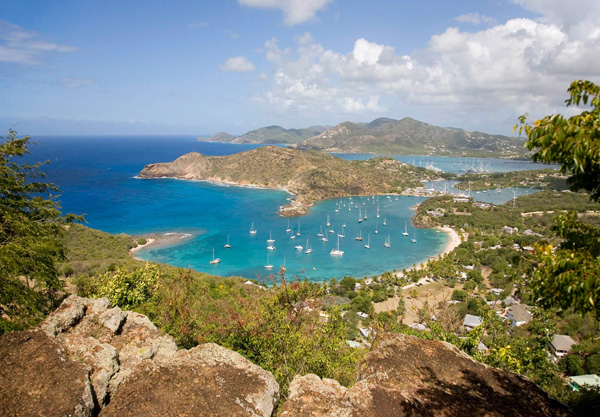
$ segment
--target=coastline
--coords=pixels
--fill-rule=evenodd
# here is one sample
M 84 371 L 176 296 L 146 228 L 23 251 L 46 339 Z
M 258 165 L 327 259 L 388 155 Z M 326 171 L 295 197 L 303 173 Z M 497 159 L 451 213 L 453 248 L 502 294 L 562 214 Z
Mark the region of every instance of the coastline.
M 138 247 L 130 249 L 129 253 L 132 258 L 138 260 L 146 260 L 134 255 L 139 251 L 151 247 L 157 247 L 170 246 L 179 243 L 184 239 L 192 237 L 192 234 L 186 233 L 181 233 L 168 232 L 164 233 L 153 233 L 138 235 L 134 237 L 139 238 L 143 238 L 147 240 L 145 244 L 136 246 Z

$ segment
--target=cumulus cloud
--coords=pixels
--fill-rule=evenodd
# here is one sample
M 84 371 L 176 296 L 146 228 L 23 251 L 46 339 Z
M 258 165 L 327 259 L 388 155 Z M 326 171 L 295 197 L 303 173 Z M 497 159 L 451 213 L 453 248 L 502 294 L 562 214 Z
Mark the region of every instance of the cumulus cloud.
M 15 63 L 26 65 L 33 65 L 40 64 L 43 53 L 56 52 L 71 52 L 75 51 L 75 47 L 45 41 L 41 40 L 36 32 L 25 29 L 19 26 L 0 19 L 0 62 Z
M 256 70 L 255 66 L 246 57 L 242 56 L 237 56 L 228 59 L 224 64 L 220 66 L 221 71 L 234 72 L 251 72 Z
M 487 16 L 481 15 L 478 13 L 470 13 L 464 14 L 459 16 L 454 19 L 455 20 L 462 23 L 469 23 L 477 25 L 482 24 L 493 24 L 497 21 L 495 19 Z
M 242 5 L 261 8 L 281 10 L 284 15 L 284 23 L 291 26 L 302 23 L 315 18 L 316 13 L 327 5 L 332 0 L 237 0 Z
M 465 31 L 452 27 L 432 37 L 425 48 L 406 54 L 399 54 L 392 45 L 379 44 L 363 38 L 357 39 L 346 53 L 324 48 L 309 33 L 296 38 L 295 49 L 282 49 L 275 38 L 266 42 L 264 53 L 274 67 L 266 84 L 270 89 L 259 96 L 259 101 L 278 111 L 312 111 L 336 114 L 382 112 L 390 102 L 403 109 L 438 109 L 450 124 L 459 125 L 477 110 L 480 124 L 499 123 L 499 119 L 514 122 L 516 116 L 524 112 L 545 114 L 564 110 L 565 91 L 571 81 L 580 78 L 600 80 L 600 20 L 588 19 L 600 12 L 600 3 L 588 5 L 592 10 L 580 10 L 579 21 L 568 26 L 565 22 L 578 20 L 573 17 L 558 17 L 563 6 L 557 2 L 557 7 L 539 19 L 516 18 L 478 31 Z M 533 9 L 539 2 L 535 0 L 517 0 Z

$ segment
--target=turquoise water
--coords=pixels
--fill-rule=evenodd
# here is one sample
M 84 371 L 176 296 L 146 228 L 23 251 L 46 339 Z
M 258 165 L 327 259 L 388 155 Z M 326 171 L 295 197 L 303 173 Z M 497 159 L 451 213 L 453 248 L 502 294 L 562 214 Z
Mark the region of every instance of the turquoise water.
M 287 274 L 317 281 L 334 277 L 353 276 L 362 277 L 411 266 L 441 252 L 448 236 L 435 230 L 415 230 L 411 227 L 412 207 L 424 200 L 418 197 L 379 197 L 379 202 L 367 197 L 354 199 L 354 206 L 348 211 L 349 201 L 346 197 L 336 214 L 337 200 L 323 201 L 312 207 L 308 215 L 289 220 L 296 234 L 300 221 L 300 235 L 291 240 L 291 233 L 286 231 L 288 220 L 275 214 L 279 207 L 288 203 L 290 195 L 282 191 L 243 188 L 200 182 L 166 179 L 144 180 L 135 177 L 147 163 L 170 161 L 187 152 L 196 151 L 208 155 L 225 155 L 251 149 L 257 146 L 199 142 L 191 137 L 35 137 L 39 145 L 31 148 L 33 154 L 27 157 L 27 161 L 50 160 L 51 164 L 43 168 L 48 174 L 47 180 L 59 186 L 63 211 L 78 214 L 85 214 L 88 226 L 111 233 L 143 234 L 148 233 L 184 233 L 190 235 L 175 245 L 140 250 L 136 255 L 142 258 L 221 275 L 235 275 L 252 278 L 265 277 L 285 263 Z M 340 238 L 340 249 L 345 253 L 338 257 L 330 255 L 331 249 L 338 246 L 336 236 L 345 222 L 345 238 Z M 320 227 L 326 228 L 327 214 L 331 220 L 329 242 L 323 242 L 318 235 Z M 357 206 L 367 209 L 368 219 L 359 224 Z M 277 250 L 266 250 L 270 230 Z M 222 262 L 211 266 L 213 249 Z M 313 251 L 309 254 L 304 253 L 307 238 Z M 273 270 L 265 270 L 268 253 Z M 392 243 L 389 249 L 383 245 L 388 235 Z M 255 235 L 248 233 L 252 222 L 257 230 Z M 401 236 L 406 223 L 410 237 Z M 232 249 L 224 248 L 228 235 Z M 360 232 L 363 238 L 362 242 L 353 239 Z M 363 247 L 369 238 L 371 249 Z M 378 202 L 380 210 L 380 218 L 376 217 Z M 409 242 L 414 235 L 418 243 Z M 304 246 L 302 250 L 294 249 L 296 245 Z

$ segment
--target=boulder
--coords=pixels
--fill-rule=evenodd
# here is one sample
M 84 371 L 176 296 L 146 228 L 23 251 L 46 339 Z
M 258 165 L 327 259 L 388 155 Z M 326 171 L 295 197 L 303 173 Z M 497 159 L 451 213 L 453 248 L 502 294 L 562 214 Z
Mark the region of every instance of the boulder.
M 65 349 L 43 331 L 27 331 L 7 334 L 0 337 L 0 413 L 4 416 L 72 416 L 85 417 L 93 415 L 95 407 L 92 388 L 89 376 L 90 368 L 84 363 L 71 360 Z
M 121 417 L 147 415 L 266 416 L 271 416 L 278 401 L 279 387 L 272 374 L 255 365 L 237 353 L 211 343 L 199 346 L 188 351 L 182 350 L 169 359 L 146 361 L 140 364 L 122 384 L 116 392 L 109 405 L 102 410 L 101 417 L 117 416 Z
M 451 344 L 421 339 L 412 336 L 395 334 L 386 334 L 381 336 L 362 364 L 358 382 L 346 391 L 327 380 L 321 380 L 313 375 L 295 377 L 291 385 L 288 399 L 281 408 L 279 415 L 283 417 L 302 416 L 449 416 L 465 415 L 506 416 L 565 416 L 569 414 L 565 406 L 553 399 L 544 391 L 526 378 L 508 371 L 489 367 L 474 360 Z

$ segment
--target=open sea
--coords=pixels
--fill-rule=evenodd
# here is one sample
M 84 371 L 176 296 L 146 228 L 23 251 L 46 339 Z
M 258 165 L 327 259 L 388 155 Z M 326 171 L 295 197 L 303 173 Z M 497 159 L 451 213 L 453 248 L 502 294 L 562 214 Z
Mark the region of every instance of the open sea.
M 32 154 L 25 158 L 27 162 L 49 160 L 50 164 L 43 167 L 47 180 L 60 188 L 60 199 L 63 212 L 85 215 L 88 226 L 105 232 L 138 235 L 149 233 L 182 233 L 187 235 L 176 244 L 139 250 L 136 257 L 225 276 L 233 275 L 251 278 L 263 278 L 278 271 L 285 264 L 288 278 L 295 276 L 315 281 L 346 276 L 363 277 L 412 266 L 440 253 L 447 242 L 447 235 L 432 229 L 414 229 L 411 224 L 414 206 L 425 199 L 418 197 L 357 197 L 324 201 L 312 207 L 308 215 L 290 219 L 288 232 L 288 220 L 276 214 L 280 206 L 287 204 L 292 195 L 282 191 L 226 186 L 204 182 L 167 179 L 137 179 L 137 175 L 146 164 L 172 161 L 186 152 L 196 151 L 206 155 L 226 155 L 254 148 L 259 145 L 237 145 L 196 141 L 195 137 L 107 137 L 85 136 L 59 137 L 43 136 L 33 138 L 38 145 L 29 147 Z M 468 160 L 457 158 L 403 156 L 397 158 L 407 162 L 420 161 L 447 170 L 461 166 L 483 165 L 484 169 L 504 171 L 510 161 L 510 170 L 543 168 L 548 167 L 526 161 L 482 160 Z M 344 237 L 339 239 L 339 247 L 344 256 L 331 256 L 330 251 L 338 246 L 337 235 L 343 230 Z M 502 197 L 494 193 L 495 202 L 505 202 L 513 196 L 507 188 Z M 267 250 L 269 235 L 274 241 L 275 250 Z M 365 155 L 342 155 L 350 159 L 364 159 Z M 358 223 L 359 207 L 363 217 L 367 212 L 367 219 Z M 220 263 L 212 266 L 213 250 Z M 321 230 L 328 240 L 324 242 L 319 235 Z M 383 246 L 387 238 L 390 242 L 390 249 Z M 264 269 L 267 264 L 275 266 L 272 270 Z M 229 239 L 231 249 L 223 248 Z M 252 223 L 257 232 L 249 233 Z M 409 237 L 402 236 L 406 226 Z M 305 254 L 307 245 L 314 250 Z M 356 235 L 362 236 L 362 242 L 355 239 Z M 371 249 L 364 248 L 368 241 Z M 410 242 L 414 236 L 418 243 Z

